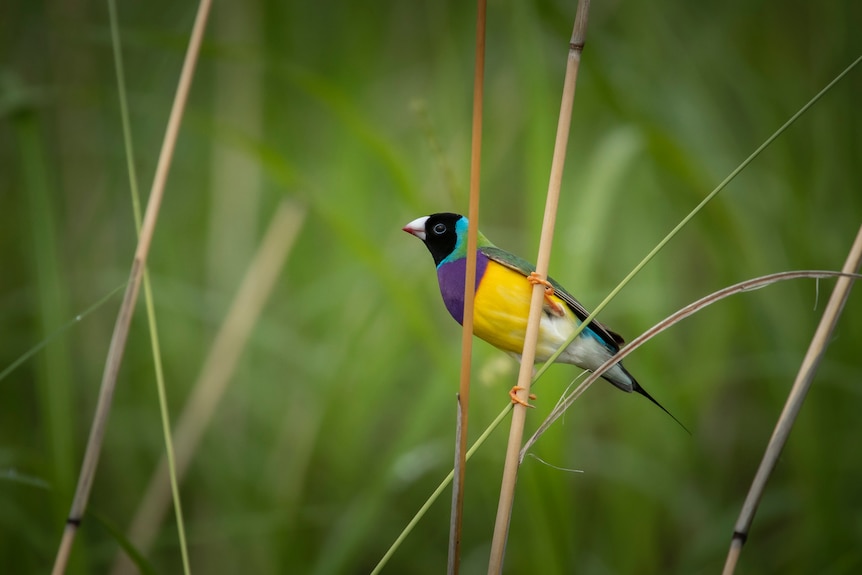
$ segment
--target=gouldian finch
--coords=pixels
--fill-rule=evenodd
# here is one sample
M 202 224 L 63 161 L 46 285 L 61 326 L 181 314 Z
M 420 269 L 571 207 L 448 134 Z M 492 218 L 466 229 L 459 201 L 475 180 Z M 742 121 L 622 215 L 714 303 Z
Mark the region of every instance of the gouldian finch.
M 520 359 L 523 348 L 533 284 L 544 284 L 546 289 L 535 359 L 536 363 L 543 363 L 562 345 L 589 314 L 585 308 L 559 284 L 550 277 L 545 281 L 539 279 L 532 264 L 497 247 L 479 231 L 477 245 L 476 283 L 474 305 L 474 335 Z M 452 213 L 439 213 L 414 219 L 402 229 L 421 239 L 429 250 L 435 262 L 439 286 L 446 309 L 459 324 L 463 322 L 463 306 L 465 281 L 468 219 L 461 215 Z M 574 365 L 586 370 L 594 370 L 619 351 L 623 338 L 594 319 L 555 361 Z M 603 374 L 603 378 L 625 392 L 636 392 L 644 396 L 682 425 L 678 420 L 641 387 L 620 362 Z M 513 394 L 513 401 L 522 402 Z

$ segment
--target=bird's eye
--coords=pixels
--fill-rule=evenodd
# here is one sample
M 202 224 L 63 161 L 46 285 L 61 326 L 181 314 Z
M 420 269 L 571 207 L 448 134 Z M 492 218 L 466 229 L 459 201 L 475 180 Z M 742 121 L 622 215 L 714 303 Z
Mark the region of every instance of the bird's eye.
M 434 233 L 438 235 L 441 235 L 446 232 L 446 226 L 441 223 L 437 223 L 433 228 Z

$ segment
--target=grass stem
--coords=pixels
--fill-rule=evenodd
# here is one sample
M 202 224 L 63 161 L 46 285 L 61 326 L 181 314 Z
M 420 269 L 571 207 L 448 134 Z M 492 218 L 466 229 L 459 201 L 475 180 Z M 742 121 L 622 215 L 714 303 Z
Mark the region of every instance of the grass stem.
M 196 17 L 174 99 L 149 198 L 123 301 L 115 324 L 101 383 L 98 401 L 74 497 L 52 571 L 52 575 L 61 575 L 65 572 L 72 546 L 86 508 L 98 464 L 117 379 L 142 279 L 160 208 L 186 102 L 190 90 L 212 0 L 201 0 Z
M 754 478 L 735 525 L 730 547 L 722 575 L 733 575 L 742 547 L 746 540 L 755 514 L 764 492 L 766 484 L 775 467 L 818 368 L 850 292 L 854 278 L 848 275 L 842 275 L 837 281 L 802 363 Z M 852 245 L 842 270 L 842 274 L 851 274 L 857 271 L 862 263 L 862 225 Z
M 547 278 L 557 210 L 568 139 L 578 71 L 584 44 L 590 1 L 580 0 L 570 43 L 562 98 L 541 236 L 535 272 L 542 278 Z M 502 572 L 504 558 L 519 463 L 519 455 L 527 409 L 525 404 L 514 407 L 506 453 L 506 457 L 488 568 L 489 575 L 496 575 Z M 519 396 L 526 404 L 529 397 L 537 341 L 544 297 L 544 287 L 537 283 L 533 289 L 518 380 Z
M 455 575 L 459 572 L 460 552 L 467 442 L 473 331 L 473 316 L 476 276 L 481 170 L 482 130 L 484 81 L 486 21 L 486 0 L 477 0 L 477 12 L 471 152 L 471 169 L 468 219 L 470 223 L 467 234 L 467 253 L 462 334 L 461 363 L 457 415 L 457 445 L 455 452 L 456 481 L 453 487 L 447 571 L 448 575 Z
M 144 295 L 156 381 L 165 446 L 170 473 L 172 491 L 183 571 L 186 575 L 190 575 L 191 571 L 180 494 L 176 477 L 172 436 L 164 373 L 152 288 L 146 265 L 143 271 Z M 124 143 L 136 231 L 139 238 L 142 224 L 140 195 L 138 187 L 130 119 L 127 100 L 126 86 L 116 4 L 116 0 L 108 0 L 111 33 L 120 107 Z

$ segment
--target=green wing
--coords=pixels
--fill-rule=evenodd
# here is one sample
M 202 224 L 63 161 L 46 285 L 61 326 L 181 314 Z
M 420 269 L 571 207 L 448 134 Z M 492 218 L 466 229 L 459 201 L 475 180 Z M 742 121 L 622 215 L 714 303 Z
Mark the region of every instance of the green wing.
M 480 252 L 490 259 L 521 274 L 526 277 L 535 271 L 535 266 L 527 261 L 495 246 L 485 246 L 478 248 Z M 555 295 L 564 301 L 581 322 L 588 317 L 589 313 L 581 303 L 577 300 L 552 278 L 548 276 L 548 280 L 554 288 Z M 612 331 L 596 320 L 592 320 L 588 327 L 610 347 L 616 350 L 624 343 L 624 339 L 618 334 Z

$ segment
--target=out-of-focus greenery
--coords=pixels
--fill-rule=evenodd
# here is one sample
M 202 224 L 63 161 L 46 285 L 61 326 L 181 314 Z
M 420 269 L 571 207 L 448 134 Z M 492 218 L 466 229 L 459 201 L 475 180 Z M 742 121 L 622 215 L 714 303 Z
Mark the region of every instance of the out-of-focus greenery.
M 173 416 L 179 416 L 273 209 L 284 197 L 309 208 L 300 236 L 181 486 L 195 573 L 360 573 L 369 571 L 451 466 L 460 333 L 440 301 L 431 259 L 422 244 L 399 230 L 406 221 L 434 211 L 466 211 L 475 13 L 470 2 L 216 2 L 149 260 Z M 572 475 L 528 458 L 520 476 L 507 552 L 507 573 L 717 573 L 722 565 L 737 513 L 833 283 L 802 281 L 770 287 L 720 303 L 651 342 L 626 362 L 643 385 L 693 430 L 690 437 L 650 403 L 602 384 L 593 387 L 537 446 L 536 455 L 553 464 L 585 471 Z M 817 2 L 593 2 L 578 89 L 551 273 L 592 306 L 707 192 L 862 50 L 862 2 Z M 106 5 L 102 2 L 19 2 L 4 3 L 0 43 L 0 370 L 126 279 L 135 243 Z M 862 218 L 862 70 L 856 70 L 774 144 L 671 243 L 601 316 L 629 339 L 691 300 L 739 280 L 787 269 L 839 269 Z M 769 487 L 741 558 L 740 573 L 857 573 L 862 571 L 862 463 L 858 437 L 862 392 L 862 298 L 854 291 Z M 4 573 L 44 573 L 51 564 L 75 485 L 119 299 L 114 297 L 0 382 L 0 561 Z M 574 2 L 494 2 L 489 6 L 482 206 L 483 231 L 498 244 L 532 259 L 537 246 Z M 164 448 L 146 323 L 141 313 L 133 325 L 90 506 L 121 529 L 128 526 Z M 143 190 L 149 188 L 195 5 L 157 0 L 119 5 L 137 164 Z M 500 484 L 505 432 L 499 431 L 467 468 L 463 572 L 484 573 Z M 474 438 L 505 403 L 516 366 L 499 352 L 480 342 L 476 347 L 470 430 Z M 445 563 L 449 502 L 439 502 L 393 558 L 388 573 L 441 573 Z M 119 545 L 97 521 L 85 520 L 74 550 L 71 573 L 108 573 Z M 181 571 L 175 523 L 170 513 L 148 558 L 159 574 Z M 527 429 L 539 423 L 577 371 L 561 365 L 542 380 Z

